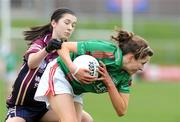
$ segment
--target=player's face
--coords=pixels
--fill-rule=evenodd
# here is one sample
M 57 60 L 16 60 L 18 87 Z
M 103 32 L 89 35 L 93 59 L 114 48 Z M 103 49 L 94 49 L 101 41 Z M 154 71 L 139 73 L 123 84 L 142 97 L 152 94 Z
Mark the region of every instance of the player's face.
M 69 38 L 74 30 L 76 25 L 77 19 L 74 15 L 68 14 L 64 14 L 62 18 L 60 18 L 58 22 L 52 21 L 51 23 L 53 27 L 53 38 L 57 38 L 62 39 L 62 38 L 67 39 Z
M 130 59 L 130 60 L 126 67 L 127 72 L 132 75 L 136 73 L 136 72 L 140 70 L 141 72 L 143 70 L 144 64 L 145 64 L 150 60 L 150 56 L 146 56 L 145 58 L 136 60 L 134 57 Z

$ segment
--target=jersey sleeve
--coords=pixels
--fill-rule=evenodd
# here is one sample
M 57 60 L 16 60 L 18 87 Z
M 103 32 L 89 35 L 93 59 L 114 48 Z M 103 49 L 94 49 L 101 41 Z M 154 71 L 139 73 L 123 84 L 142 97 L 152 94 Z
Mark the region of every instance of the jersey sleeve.
M 117 88 L 118 88 L 118 91 L 124 93 L 129 93 L 130 92 L 130 88 L 132 80 L 132 78 L 130 77 L 125 76 L 121 79 L 120 83 Z
M 117 47 L 113 44 L 109 42 L 101 40 L 89 40 L 85 41 L 79 41 L 77 45 L 77 52 L 79 55 L 91 53 L 90 54 L 96 53 L 97 51 L 104 52 L 111 52 L 113 53 L 116 48 Z
M 103 62 L 106 66 L 115 67 L 121 67 L 122 63 L 122 53 L 120 49 L 114 44 L 110 42 L 103 40 L 90 40 L 86 41 L 78 42 L 77 47 L 77 53 L 78 55 L 82 55 L 85 54 L 90 55 L 94 57 L 99 61 L 99 60 Z
M 121 73 L 117 75 L 116 73 L 116 76 L 113 77 L 116 78 L 117 82 L 118 80 L 118 85 L 115 87 L 117 88 L 119 92 L 125 93 L 129 93 L 130 92 L 130 88 L 132 80 L 131 76 L 126 72 L 122 71 Z
M 118 91 L 124 93 L 130 93 L 130 85 L 132 80 L 130 79 L 126 81 L 122 81 L 122 84 L 119 86 Z
M 38 52 L 39 51 L 43 49 L 46 45 L 46 44 L 43 40 L 39 39 L 35 41 L 34 40 L 33 44 L 31 44 L 27 51 L 26 51 L 24 56 L 24 60 L 28 60 L 29 54 Z

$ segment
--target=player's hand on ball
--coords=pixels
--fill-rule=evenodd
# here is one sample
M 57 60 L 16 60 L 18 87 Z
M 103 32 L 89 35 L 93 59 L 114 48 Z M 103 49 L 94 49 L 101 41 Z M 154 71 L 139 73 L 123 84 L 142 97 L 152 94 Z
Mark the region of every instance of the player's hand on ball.
M 100 75 L 100 77 L 96 80 L 100 80 L 103 81 L 106 86 L 110 83 L 112 83 L 113 82 L 108 72 L 104 63 L 100 61 L 99 64 L 100 62 L 100 66 L 98 67 L 98 71 Z
M 73 63 L 75 67 L 76 67 L 73 73 L 72 74 L 72 75 L 76 81 L 81 83 L 88 84 L 92 83 L 92 82 L 96 81 L 97 77 L 98 77 L 98 73 L 97 71 L 99 64 L 96 58 L 93 57 L 89 55 L 81 55 L 77 57 L 73 60 Z
M 89 84 L 95 81 L 97 78 L 96 76 L 92 76 L 90 75 L 90 71 L 87 69 L 83 68 L 79 68 L 78 72 L 75 74 L 76 79 L 82 83 L 87 84 Z

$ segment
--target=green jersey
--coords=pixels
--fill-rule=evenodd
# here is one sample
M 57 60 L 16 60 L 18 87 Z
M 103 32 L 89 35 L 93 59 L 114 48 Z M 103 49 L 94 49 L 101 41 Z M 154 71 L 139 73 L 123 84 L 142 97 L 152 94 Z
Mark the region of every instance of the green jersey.
M 91 40 L 87 41 L 77 42 L 77 53 L 71 53 L 71 59 L 74 60 L 77 56 L 81 55 L 86 54 L 90 55 L 94 57 L 99 61 L 101 61 L 105 64 L 109 74 L 111 77 L 116 87 L 119 92 L 128 93 L 129 93 L 129 87 L 131 80 L 131 78 L 129 74 L 125 71 L 121 69 L 122 65 L 122 51 L 114 44 L 110 42 L 97 40 Z M 87 92 L 100 93 L 108 92 L 107 91 L 107 89 L 105 85 L 102 81 L 96 81 L 90 84 L 82 84 L 75 80 L 72 76 L 69 70 L 63 62 L 61 58 L 62 57 L 58 57 L 57 61 L 62 70 L 66 76 L 67 79 L 72 86 L 73 90 L 75 94 L 79 94 Z

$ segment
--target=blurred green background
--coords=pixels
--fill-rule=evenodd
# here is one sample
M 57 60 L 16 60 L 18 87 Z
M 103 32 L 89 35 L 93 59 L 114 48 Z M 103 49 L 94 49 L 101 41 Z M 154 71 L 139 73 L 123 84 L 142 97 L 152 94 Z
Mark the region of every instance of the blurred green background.
M 180 40 L 180 34 L 177 32 L 180 32 L 180 21 L 175 22 L 170 20 L 158 21 L 146 21 L 138 20 L 137 22 L 135 21 L 133 27 L 134 25 L 134 31 L 136 34 L 141 36 L 146 39 L 149 43 L 149 44 L 153 49 L 155 53 L 151 61 L 151 63 L 157 64 L 172 65 L 179 65 L 180 63 L 180 55 L 177 55 L 177 52 L 180 52 L 180 48 L 179 47 L 180 43 L 179 38 Z M 20 35 L 20 37 L 16 38 L 13 39 L 11 43 L 12 43 L 14 50 L 15 55 L 18 55 L 18 62 L 22 61 L 21 60 L 21 58 L 26 48 L 27 50 L 26 42 L 22 39 L 23 37 L 23 30 L 27 30 L 29 26 L 30 27 L 38 25 L 42 25 L 47 23 L 47 21 L 33 20 L 24 20 L 20 19 L 22 20 L 13 20 L 12 23 L 12 27 L 15 28 L 21 28 L 23 29 L 19 32 L 16 33 Z M 106 39 L 110 39 L 111 34 L 113 31 L 116 26 L 121 27 L 122 27 L 121 22 L 122 21 L 117 21 L 99 22 L 95 22 L 90 20 L 87 22 L 81 21 L 77 23 L 77 27 L 75 32 L 72 37 L 72 41 L 80 38 L 82 40 L 80 37 L 76 37 L 77 32 L 78 33 L 82 33 L 77 30 L 79 30 L 84 29 L 89 30 L 93 29 L 91 33 L 95 30 L 107 30 L 111 32 L 111 33 L 107 33 L 110 35 L 105 35 L 105 37 L 109 37 Z M 87 37 L 90 39 L 95 39 L 98 37 Z M 83 34 L 88 36 L 85 31 Z
M 46 0 L 42 1 L 24 0 L 12 0 L 11 3 L 11 24 L 12 28 L 11 37 L 11 43 L 12 53 L 11 57 L 14 56 L 12 66 L 15 70 L 19 71 L 19 68 L 22 63 L 22 57 L 27 48 L 26 42 L 23 39 L 23 31 L 28 29 L 30 27 L 46 24 L 49 22 L 51 12 L 56 8 L 63 7 L 67 7 L 73 10 L 77 13 L 78 19 L 77 27 L 71 39 L 72 41 L 76 40 L 97 39 L 110 39 L 110 35 L 112 35 L 115 26 L 122 27 L 122 18 L 121 11 L 110 11 L 107 6 L 108 6 L 107 1 L 111 2 L 116 0 L 52 0 L 50 1 Z M 135 78 L 132 85 L 128 111 L 126 115 L 122 117 L 117 116 L 112 106 L 108 95 L 106 94 L 99 95 L 93 94 L 88 94 L 84 96 L 84 107 L 93 117 L 96 122 L 168 122 L 180 122 L 180 81 L 167 80 L 155 81 L 144 80 Z M 147 40 L 154 51 L 154 55 L 151 61 L 152 64 L 180 67 L 180 33 L 179 35 L 180 29 L 180 0 L 142 0 L 148 2 L 148 6 L 143 10 L 139 12 L 134 10 L 133 27 L 133 32 L 141 36 Z M 0 75 L 0 122 L 3 122 L 7 111 L 5 103 L 6 99 L 10 92 L 9 83 L 5 80 L 7 76 L 1 70 Z M 0 27 L 2 27 L 2 18 L 5 16 L 1 16 L 0 21 Z M 4 64 L 0 61 L 0 70 Z M 6 52 L 1 52 L 0 59 L 2 59 L 2 55 Z M 5 5 L 2 0 L 0 5 Z M 4 62 L 8 62 L 7 57 Z M 141 0 L 135 0 L 140 2 Z M 0 28 L 0 32 L 3 32 Z
M 128 113 L 123 117 L 118 118 L 113 108 L 107 95 L 107 94 L 100 95 L 90 94 L 85 95 L 84 104 L 85 110 L 89 112 L 94 118 L 95 122 L 108 122 L 106 121 L 115 122 L 121 121 L 124 122 L 180 122 L 180 82 L 174 82 L 170 83 L 169 81 L 159 82 L 154 81 L 155 83 L 144 81 L 135 80 L 131 90 Z M 167 22 L 149 22 L 145 23 L 138 26 L 138 23 L 135 23 L 135 27 L 134 29 L 137 34 L 141 35 L 148 40 L 150 44 L 154 50 L 155 54 L 151 62 L 157 64 L 176 65 L 180 65 L 180 55 L 178 55 L 174 52 L 180 52 L 179 44 L 179 40 L 180 36 L 177 32 L 180 28 L 180 24 Z M 112 22 L 99 24 L 95 23 L 80 23 L 79 21 L 77 29 L 93 29 L 91 28 L 99 29 L 109 29 L 113 31 L 114 25 L 121 26 L 118 22 Z M 14 52 L 17 56 L 18 62 L 17 60 L 19 66 L 22 62 L 22 56 L 27 47 L 25 41 L 21 39 L 15 39 L 11 42 L 15 48 Z M 15 20 L 12 25 L 15 27 L 20 27 L 25 28 L 44 23 L 43 21 L 27 20 Z M 5 103 L 5 96 L 5 92 L 6 86 L 5 88 L 3 83 L 1 80 L 0 89 L 1 98 L 0 103 L 1 108 L 0 111 L 0 121 L 3 121 L 6 112 Z M 167 49 L 169 44 L 174 47 L 173 52 Z M 169 55 L 173 56 L 176 60 L 169 59 Z M 75 40 L 75 37 L 71 38 Z

